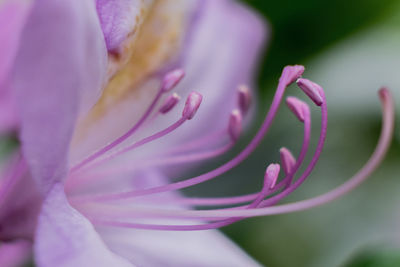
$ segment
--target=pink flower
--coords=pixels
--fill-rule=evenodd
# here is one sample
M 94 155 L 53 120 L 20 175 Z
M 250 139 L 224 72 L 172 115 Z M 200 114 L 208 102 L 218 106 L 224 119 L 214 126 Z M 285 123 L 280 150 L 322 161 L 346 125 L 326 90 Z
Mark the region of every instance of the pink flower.
M 232 1 L 164 1 L 160 2 L 125 0 L 104 1 L 74 0 L 68 1 L 38 0 L 30 4 L 24 1 L 7 2 L 0 10 L 0 18 L 15 21 L 15 31 L 0 33 L 0 39 L 8 42 L 3 50 L 10 56 L 0 69 L 1 92 L 8 96 L 4 108 L 12 117 L 0 121 L 3 130 L 18 129 L 21 148 L 18 155 L 11 159 L 0 188 L 0 240 L 32 238 L 36 265 L 41 266 L 254 266 L 259 265 L 215 230 L 247 217 L 298 211 L 331 201 L 357 186 L 374 170 L 382 159 L 391 139 L 393 124 L 393 106 L 388 89 L 381 89 L 380 94 L 384 109 L 384 122 L 382 136 L 376 150 L 364 168 L 345 184 L 320 197 L 285 205 L 275 205 L 300 186 L 311 172 L 319 157 L 325 140 L 327 123 L 327 106 L 323 89 L 317 84 L 301 77 L 304 71 L 302 66 L 288 66 L 284 69 L 266 119 L 253 139 L 236 157 L 216 169 L 178 183 L 166 178 L 170 174 L 181 174 L 188 164 L 221 155 L 235 145 L 251 112 L 251 90 L 242 84 L 251 85 L 255 62 L 265 37 L 264 25 L 255 14 Z M 260 192 L 242 196 L 215 198 L 187 198 L 177 191 L 215 178 L 240 164 L 256 149 L 271 125 L 287 87 L 295 82 L 321 110 L 321 133 L 312 160 L 299 177 L 294 179 L 309 149 L 311 117 L 309 104 L 290 96 L 285 103 L 304 126 L 303 144 L 297 160 L 287 148 L 280 149 L 281 164 L 270 164 L 266 170 Z M 192 206 L 219 206 L 238 205 L 234 208 L 191 210 Z M 282 165 L 284 178 L 278 179 Z

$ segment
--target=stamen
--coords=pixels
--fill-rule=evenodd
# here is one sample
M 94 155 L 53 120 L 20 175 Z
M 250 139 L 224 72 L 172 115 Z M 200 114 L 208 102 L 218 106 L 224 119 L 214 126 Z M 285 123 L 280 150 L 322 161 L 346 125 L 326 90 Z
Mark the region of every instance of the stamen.
M 212 229 L 222 227 L 237 221 L 242 216 L 225 216 L 222 221 L 212 223 L 196 225 L 186 226 L 188 225 L 181 226 L 177 226 L 165 225 L 162 227 L 159 225 L 136 224 L 126 223 L 122 223 L 126 227 L 130 227 L 143 229 L 164 230 L 199 230 Z M 320 150 L 320 146 L 323 146 L 323 140 L 325 139 L 326 131 L 326 116 L 326 104 L 325 100 L 322 109 L 322 117 L 320 141 L 316 149 L 316 153 L 311 161 L 310 165 L 302 176 L 308 177 L 307 173 L 311 171 L 316 162 L 315 158 L 319 157 Z M 300 154 L 299 159 L 296 163 L 295 172 L 297 171 L 304 159 L 308 146 L 309 142 L 310 126 L 311 126 L 310 119 L 310 114 L 309 109 L 307 105 L 305 105 L 305 121 L 304 119 L 305 127 L 305 141 L 302 150 Z M 262 199 L 270 193 L 268 189 L 268 192 L 261 192 L 266 195 L 260 200 L 260 194 L 257 194 L 256 201 L 262 201 L 255 207 L 262 207 L 266 204 L 277 203 L 277 200 L 273 197 L 263 202 Z M 190 218 L 190 216 L 174 216 L 170 214 L 166 217 L 178 219 Z M 240 210 L 244 210 L 241 208 L 249 209 L 250 207 L 255 208 L 251 204 L 247 206 L 236 207 Z M 205 217 L 200 217 L 204 220 L 213 220 L 213 218 L 204 216 Z M 219 209 L 213 211 L 228 211 L 234 209 Z M 285 179 L 292 179 L 294 172 Z M 103 221 L 100 223 L 104 223 L 111 225 L 114 223 L 109 224 L 110 222 Z M 276 196 L 280 196 L 279 201 L 282 197 L 282 193 Z M 288 182 L 284 180 L 279 184 Z M 152 212 L 153 215 L 157 214 L 157 212 Z M 269 183 L 265 182 L 264 185 Z M 272 175 L 268 177 L 274 177 Z M 236 217 L 234 218 L 228 218 L 230 217 Z M 265 202 L 270 201 L 270 203 Z
M 226 219 L 216 222 L 197 225 L 161 225 L 147 224 L 131 223 L 111 221 L 100 219 L 95 216 L 89 214 L 88 216 L 94 224 L 111 226 L 132 228 L 152 230 L 177 230 L 181 231 L 190 230 L 200 230 L 213 229 L 223 227 L 241 220 L 241 218 L 230 218 Z M 267 167 L 266 171 L 262 190 L 257 195 L 256 199 L 249 205 L 244 208 L 248 209 L 252 209 L 256 208 L 261 202 L 269 193 L 270 189 L 274 187 L 279 174 L 280 168 L 279 164 L 271 164 Z M 115 213 L 115 210 L 112 212 Z
M 245 85 L 240 85 L 238 88 L 238 107 L 239 107 L 241 112 L 245 115 L 248 111 L 250 107 L 252 99 L 251 100 L 251 96 L 250 89 Z
M 227 152 L 234 144 L 235 143 L 231 142 L 222 147 L 208 151 L 190 154 L 181 155 L 177 156 L 167 157 L 157 159 L 153 159 L 149 161 L 150 165 L 146 165 L 146 163 L 141 163 L 141 166 L 158 166 L 163 165 L 180 164 L 192 162 L 194 161 L 205 160 L 219 156 Z
M 270 164 L 267 168 L 265 174 L 264 183 L 265 187 L 269 189 L 273 189 L 275 186 L 279 175 L 280 169 L 280 165 L 278 164 Z
M 379 93 L 382 104 L 383 114 L 383 120 L 381 134 L 377 146 L 367 163 L 355 175 L 342 185 L 331 191 L 320 196 L 305 200 L 293 203 L 280 205 L 272 207 L 242 210 L 192 210 L 163 210 L 151 211 L 152 213 L 165 214 L 169 216 L 174 216 L 174 218 L 214 218 L 239 217 L 250 217 L 271 215 L 295 212 L 300 211 L 322 205 L 330 202 L 342 196 L 355 188 L 363 182 L 379 165 L 382 161 L 390 145 L 392 139 L 394 126 L 394 106 L 392 97 L 390 93 L 386 88 L 382 88 Z M 195 229 L 198 225 L 192 226 L 174 226 L 176 230 L 184 230 Z M 127 224 L 126 227 L 132 227 Z
M 181 189 L 195 185 L 213 179 L 235 167 L 248 157 L 257 147 L 267 132 L 277 112 L 285 90 L 288 85 L 300 77 L 304 70 L 304 67 L 300 66 L 286 66 L 284 69 L 281 77 L 269 111 L 260 129 L 248 146 L 233 159 L 221 166 L 209 172 L 187 180 L 174 183 L 167 185 L 141 190 L 102 195 L 90 196 L 83 198 L 87 200 L 100 201 L 105 201 L 123 199 L 146 195 Z
M 159 111 L 160 113 L 165 114 L 172 110 L 177 104 L 179 102 L 180 98 L 180 96 L 178 94 L 174 93 L 172 95 L 167 98 L 162 106 Z
M 298 170 L 302 164 L 304 160 L 308 150 L 310 142 L 311 124 L 311 120 L 309 108 L 307 104 L 305 104 L 304 115 L 305 115 L 304 126 L 304 131 L 303 144 L 297 160 L 291 172 L 286 174 L 286 177 L 272 190 L 268 193 L 274 193 L 285 185 L 286 187 L 290 185 L 295 174 Z M 212 198 L 183 198 L 171 200 L 169 201 L 176 202 L 182 204 L 195 205 L 210 206 L 233 205 L 251 201 L 258 197 L 259 193 L 255 193 L 246 195 L 230 197 Z M 320 130 L 322 133 L 327 131 Z M 320 136 L 320 141 L 322 138 Z
M 287 148 L 283 147 L 280 150 L 280 156 L 281 162 L 285 175 L 291 174 L 296 164 L 296 160 L 292 154 Z
M 182 69 L 176 69 L 166 74 L 163 80 L 162 85 L 162 91 L 164 92 L 168 92 L 175 88 L 183 78 L 185 74 L 184 70 Z
M 197 111 L 202 101 L 202 95 L 196 92 L 191 92 L 193 93 L 190 93 L 186 101 L 185 106 L 183 111 L 182 116 L 190 120 L 193 118 Z
M 159 90 L 152 102 L 147 109 L 144 114 L 138 122 L 130 129 L 124 134 L 104 147 L 90 155 L 80 162 L 75 165 L 71 168 L 70 172 L 74 172 L 78 170 L 89 163 L 103 155 L 126 140 L 136 132 L 142 125 L 150 115 L 154 109 L 162 94 L 169 90 L 166 89 L 171 89 L 182 79 L 183 75 L 182 70 L 176 70 L 166 74 L 161 85 Z
M 213 144 L 218 141 L 223 140 L 225 139 L 223 139 L 227 134 L 226 128 L 222 130 L 218 130 L 207 135 L 202 136 L 197 139 L 193 140 L 191 140 L 188 142 L 180 144 L 171 148 L 163 153 L 161 154 L 164 155 L 168 155 L 185 152 L 195 149 L 201 148 L 207 145 Z
M 184 109 L 182 117 L 177 121 L 173 124 L 163 130 L 158 132 L 139 141 L 133 144 L 123 148 L 111 154 L 104 157 L 93 165 L 91 167 L 97 166 L 118 156 L 124 154 L 137 148 L 141 146 L 156 140 L 172 132 L 178 128 L 186 121 L 193 118 L 200 105 L 202 98 L 200 94 L 193 92 L 188 96 Z
M 310 163 L 299 179 L 295 181 L 292 185 L 288 186 L 284 191 L 264 201 L 260 206 L 264 207 L 275 204 L 287 196 L 299 187 L 307 178 L 314 168 L 318 160 L 323 149 L 326 137 L 327 129 L 328 118 L 327 113 L 327 107 L 325 95 L 323 89 L 318 85 L 322 100 L 320 108 L 321 108 L 321 125 L 320 136 L 317 145 L 316 149 Z M 308 105 L 306 110 L 309 114 Z
M 286 102 L 289 108 L 294 114 L 301 122 L 304 122 L 304 109 L 305 103 L 302 101 L 294 97 L 287 97 Z
M 231 113 L 229 121 L 228 132 L 230 136 L 232 141 L 234 142 L 238 140 L 240 136 L 242 129 L 242 117 L 241 112 L 237 109 L 236 109 L 231 112 Z
M 304 66 L 300 65 L 296 65 L 292 66 L 289 66 L 285 67 L 280 78 L 279 82 L 283 84 L 281 85 L 287 86 L 294 82 L 301 77 L 304 72 L 305 69 Z
M 310 98 L 317 106 L 320 106 L 321 105 L 323 100 L 321 94 L 320 90 L 320 86 L 309 80 L 307 79 L 301 78 L 297 80 L 297 84 Z

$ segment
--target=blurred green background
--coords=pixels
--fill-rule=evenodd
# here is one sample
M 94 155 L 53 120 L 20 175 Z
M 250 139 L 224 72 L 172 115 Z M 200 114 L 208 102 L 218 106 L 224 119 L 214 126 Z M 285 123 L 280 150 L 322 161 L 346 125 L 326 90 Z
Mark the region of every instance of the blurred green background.
M 302 64 L 306 66 L 305 76 L 323 85 L 327 93 L 330 116 L 327 143 L 319 163 L 309 180 L 286 201 L 300 200 L 321 194 L 341 184 L 361 167 L 373 150 L 379 135 L 381 119 L 379 102 L 376 93 L 380 86 L 386 85 L 391 88 L 398 105 L 400 101 L 400 2 L 395 0 L 337 0 L 331 1 L 309 0 L 298 1 L 290 0 L 273 1 L 257 0 L 244 1 L 265 17 L 271 28 L 271 35 L 267 46 L 258 77 L 260 94 L 259 117 L 248 134 L 247 139 L 255 132 L 269 104 L 282 68 L 288 64 Z M 400 267 L 400 158 L 399 131 L 396 127 L 395 140 L 384 163 L 367 182 L 350 194 L 330 204 L 308 211 L 292 214 L 249 219 L 223 229 L 223 231 L 239 244 L 252 256 L 264 265 L 272 267 L 327 267 L 331 266 L 366 267 Z M 210 195 L 223 193 L 218 185 L 228 181 L 237 194 L 257 191 L 266 163 L 279 160 L 278 150 L 282 146 L 287 146 L 295 152 L 299 149 L 302 129 L 290 113 L 282 108 L 263 146 L 242 166 L 214 182 L 204 186 L 204 192 Z M 318 114 L 315 110 L 314 136 L 318 134 Z M 305 99 L 294 87 L 288 91 Z M 249 169 L 254 176 L 249 178 Z

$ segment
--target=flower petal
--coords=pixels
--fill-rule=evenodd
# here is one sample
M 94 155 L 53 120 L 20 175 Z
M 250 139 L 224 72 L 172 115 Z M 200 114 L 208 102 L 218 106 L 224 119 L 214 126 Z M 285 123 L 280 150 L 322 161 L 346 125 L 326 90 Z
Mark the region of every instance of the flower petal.
M 267 36 L 267 28 L 262 18 L 245 6 L 234 1 L 224 0 L 207 0 L 200 2 L 195 19 L 191 25 L 180 60 L 186 75 L 175 91 L 182 97 L 186 97 L 192 89 L 203 95 L 203 101 L 195 117 L 192 121 L 181 126 L 179 130 L 168 136 L 152 148 L 146 147 L 147 151 L 160 152 L 160 146 L 166 147 L 174 146 L 187 140 L 193 140 L 219 130 L 227 130 L 231 111 L 237 107 L 238 85 L 247 84 L 252 88 L 258 58 Z M 157 118 L 146 131 L 152 133 L 169 125 L 179 117 L 185 101 L 181 101 L 173 111 Z
M 88 115 L 80 120 L 74 140 L 74 154 L 71 161 L 81 158 L 121 135 L 135 123 L 139 120 L 154 98 L 159 86 L 160 77 L 159 73 L 176 62 L 186 34 L 185 32 L 192 19 L 194 10 L 196 6 L 196 1 L 178 0 L 155 1 L 141 25 L 138 21 L 137 38 L 129 37 L 123 45 L 124 49 L 120 54 L 110 53 L 109 74 L 114 75 L 105 89 L 101 99 Z M 133 5 L 134 1 L 109 1 L 113 3 Z M 107 12 L 117 12 L 116 17 L 119 9 L 127 10 L 120 7 L 116 10 L 106 9 L 107 5 L 104 5 Z
M 110 267 L 108 266 L 123 267 L 133 266 L 130 263 L 109 251 L 100 238 L 89 221 L 78 212 L 70 206 L 66 198 L 62 184 L 58 183 L 53 186 L 44 203 L 38 223 L 34 248 L 36 264 L 41 267 L 49 267 L 58 266 L 62 267 L 85 266 Z
M 87 0 L 56 1 L 52 0 L 37 0 L 33 6 L 21 39 L 21 46 L 17 55 L 13 81 L 13 87 L 16 91 L 17 101 L 21 122 L 21 139 L 26 159 L 31 168 L 33 177 L 39 184 L 43 191 L 47 191 L 55 180 L 63 179 L 66 171 L 68 150 L 70 141 L 78 113 L 86 111 L 96 100 L 101 90 L 106 71 L 107 55 L 104 40 L 93 1 Z
M 0 5 L 0 25 L 6 25 L 0 32 L 0 112 L 0 133 L 11 130 L 17 126 L 17 120 L 15 110 L 14 98 L 9 89 L 8 83 L 8 79 L 15 57 L 18 47 L 20 36 L 22 30 L 31 6 L 30 1 L 21 1 L 7 1 Z
M 183 266 L 216 266 L 233 266 L 261 266 L 221 233 L 217 230 L 203 231 L 190 231 L 186 232 L 172 231 L 159 231 L 127 229 L 108 227 L 98 227 L 97 229 L 107 246 L 115 253 L 129 260 L 139 266 Z M 153 170 L 142 174 L 142 177 L 135 177 L 135 185 L 137 189 L 150 187 L 167 183 L 167 179 L 159 172 Z M 165 202 L 161 205 L 176 208 L 176 204 L 168 204 L 168 199 L 178 196 L 173 192 L 169 192 L 161 195 L 165 198 Z M 175 223 L 173 219 L 166 222 L 158 220 L 154 223 Z M 186 208 L 181 206 L 177 208 Z M 192 223 L 196 224 L 196 222 L 187 222 Z
M 100 229 L 103 239 L 112 251 L 133 262 L 139 266 L 183 266 L 208 266 L 233 266 L 244 266 L 248 267 L 261 265 L 252 259 L 231 241 L 222 234 L 216 230 L 208 231 L 178 232 L 172 232 L 120 229 L 109 229 Z
M 204 101 L 195 118 L 195 125 L 188 126 L 188 130 L 182 134 L 193 138 L 193 133 L 198 132 L 200 136 L 211 129 L 220 129 L 221 125 L 227 125 L 231 111 L 237 106 L 237 86 L 241 84 L 254 85 L 255 72 L 259 55 L 266 38 L 266 26 L 263 19 L 250 9 L 234 1 L 223 0 L 219 1 L 208 0 L 203 2 L 203 10 L 193 27 L 190 39 L 184 52 L 183 68 L 186 72 L 185 78 L 176 91 L 185 96 L 185 91 L 194 89 L 203 95 Z
M 204 100 L 195 118 L 159 143 L 152 149 L 147 144 L 145 153 L 159 152 L 164 147 L 170 147 L 186 139 L 192 139 L 205 134 L 215 129 L 219 130 L 227 127 L 230 114 L 237 101 L 237 86 L 241 83 L 252 84 L 253 73 L 255 69 L 257 57 L 266 37 L 266 28 L 262 19 L 249 9 L 233 1 L 219 0 L 219 1 L 208 0 L 191 3 L 184 11 L 188 18 L 186 22 L 186 35 L 183 39 L 183 48 L 180 52 L 177 59 L 187 74 L 176 90 L 184 99 L 189 94 L 189 90 L 195 90 L 203 94 Z M 115 106 L 106 115 L 88 127 L 80 127 L 81 133 L 75 137 L 74 161 L 88 154 L 101 144 L 109 142 L 122 134 L 138 120 L 155 95 L 158 84 L 155 78 L 143 83 Z M 177 120 L 181 114 L 185 100 L 180 102 L 170 113 L 160 116 L 141 129 L 142 137 L 166 127 Z
M 4 89 L 3 85 L 5 80 L 8 75 L 16 54 L 21 33 L 31 6 L 29 1 L 7 1 L 3 4 L 0 3 L 0 25 L 5 25 L 0 32 L 0 59 L 1 57 L 0 66 L 0 92 Z
M 137 34 L 137 29 L 143 21 L 146 14 L 146 10 L 148 10 L 153 2 L 153 0 L 147 0 L 143 1 L 135 0 L 96 0 L 97 9 L 105 39 L 108 50 L 117 52 L 122 48 L 122 44 L 129 38 L 133 38 L 133 36 Z

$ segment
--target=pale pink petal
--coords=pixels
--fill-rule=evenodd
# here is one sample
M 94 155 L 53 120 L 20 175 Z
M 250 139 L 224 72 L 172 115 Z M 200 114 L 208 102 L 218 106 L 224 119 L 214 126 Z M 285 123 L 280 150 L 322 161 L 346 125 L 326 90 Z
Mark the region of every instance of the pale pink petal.
M 53 182 L 62 179 L 65 175 L 70 141 L 78 114 L 87 110 L 96 100 L 101 91 L 106 69 L 106 49 L 95 7 L 94 2 L 90 0 L 72 0 L 68 1 L 52 0 L 37 0 L 34 4 L 21 38 L 21 45 L 17 55 L 13 79 L 13 87 L 16 91 L 18 111 L 21 119 L 21 132 L 20 137 L 25 157 L 31 168 L 33 177 L 41 187 L 43 191 L 47 191 L 51 186 Z
M 34 247 L 35 259 L 38 267 L 52 267 L 56 266 L 61 267 L 89 266 L 104 267 L 124 267 L 133 266 L 129 262 L 109 251 L 95 230 L 90 222 L 77 211 L 70 206 L 66 198 L 62 184 L 55 184 L 48 195 L 45 201 L 39 218 Z
M 116 57 L 114 53 L 110 53 L 110 65 L 111 73 L 124 67 L 126 62 L 131 59 L 127 69 L 123 69 L 122 74 L 117 72 L 116 77 L 111 87 L 106 88 L 105 94 L 98 105 L 88 117 L 81 117 L 74 137 L 72 162 L 83 157 L 121 135 L 138 121 L 152 101 L 159 87 L 164 71 L 180 60 L 183 44 L 189 35 L 193 19 L 196 15 L 197 1 L 175 0 L 156 1 L 150 8 L 150 12 L 144 8 L 149 13 L 144 22 L 135 24 L 135 32 L 134 36 L 130 36 L 125 41 L 130 44 L 120 55 Z M 129 24 L 130 20 L 126 20 L 127 10 L 135 7 L 136 1 L 97 1 L 99 11 L 100 2 L 105 14 L 100 12 L 100 19 L 104 20 L 103 16 L 110 16 L 118 21 L 123 20 L 117 28 L 123 32 L 127 31 L 125 23 Z M 126 74 L 132 72 L 132 81 L 127 81 L 116 84 L 115 81 L 128 80 Z M 137 32 L 143 33 L 137 40 L 133 38 Z M 142 5 L 148 6 L 148 1 L 144 1 Z M 140 47 L 139 52 L 134 48 Z M 134 58 L 129 58 L 132 53 Z
M 129 38 L 133 37 L 128 35 L 136 35 L 139 27 L 145 17 L 145 13 L 150 7 L 154 0 L 96 0 L 97 9 L 107 47 L 109 51 L 117 52 L 122 48 L 122 44 Z
M 182 96 L 190 90 L 196 90 L 203 95 L 203 102 L 193 122 L 186 126 L 186 131 L 182 130 L 180 136 L 175 136 L 179 141 L 183 138 L 192 138 L 214 130 L 227 127 L 230 113 L 237 105 L 237 86 L 243 84 L 247 84 L 253 89 L 258 62 L 262 48 L 267 38 L 267 28 L 263 19 L 253 11 L 235 1 L 223 0 L 216 1 L 207 0 L 202 2 L 202 11 L 193 27 L 190 40 L 187 45 L 183 62 L 183 67 L 186 72 L 185 78 L 177 90 Z M 252 91 L 254 95 L 256 90 Z
M 7 1 L 3 4 L 0 3 L 0 25 L 2 25 L 2 28 L 0 32 L 0 59 L 1 57 L 0 66 L 0 93 L 5 89 L 3 86 L 6 79 L 9 74 L 10 69 L 12 65 L 19 45 L 20 35 L 26 20 L 26 18 L 29 13 L 31 3 L 28 1 L 17 0 L 15 1 Z
M 98 230 L 109 249 L 115 253 L 129 260 L 139 266 L 153 267 L 160 266 L 169 266 L 180 267 L 191 266 L 208 267 L 231 266 L 229 267 L 242 266 L 250 267 L 261 266 L 230 240 L 217 230 L 201 231 L 191 231 L 185 232 L 140 230 L 105 227 L 98 227 Z M 148 171 L 140 177 L 135 177 L 135 185 L 137 189 L 142 188 L 147 188 L 158 185 L 164 184 L 169 180 L 157 171 Z M 164 206 L 174 206 L 168 204 L 168 199 L 177 196 L 176 192 L 170 192 L 162 195 L 166 197 Z M 166 222 L 161 220 L 156 220 L 154 223 L 162 224 Z M 172 220 L 168 220 L 169 223 L 176 223 Z
M 30 10 L 31 2 L 29 1 L 17 0 L 15 1 L 6 1 L 2 5 L 0 2 L 0 25 L 3 25 L 0 34 L 0 114 L 0 133 L 12 130 L 17 127 L 17 118 L 15 112 L 15 105 L 14 97 L 8 85 L 10 70 L 12 67 L 19 44 L 20 35 Z
M 100 229 L 103 239 L 111 250 L 140 266 L 156 267 L 157 266 L 166 266 L 183 267 L 187 266 L 210 267 L 228 266 L 233 267 L 239 267 L 244 266 L 249 267 L 261 265 L 245 253 L 231 241 L 221 233 L 216 230 L 206 231 L 180 232 L 170 232 L 138 230 L 116 229 L 105 229 Z
M 188 36 L 180 59 L 182 67 L 186 74 L 182 81 L 174 91 L 184 98 L 192 91 L 197 91 L 203 95 L 203 100 L 199 109 L 194 118 L 153 146 L 149 145 L 140 152 L 144 155 L 156 153 L 187 140 L 191 140 L 219 130 L 227 130 L 231 111 L 237 107 L 238 85 L 247 84 L 253 89 L 258 60 L 263 46 L 267 37 L 267 28 L 262 17 L 258 16 L 254 11 L 236 1 L 222 0 L 217 1 L 211 0 L 206 0 L 200 2 L 187 34 Z M 172 112 L 160 116 L 144 129 L 143 137 L 166 127 L 178 119 L 181 115 L 185 101 L 181 101 Z M 118 114 L 135 114 L 134 107 L 130 107 L 129 100 L 134 101 L 136 94 L 132 99 L 128 99 L 118 107 Z M 150 89 L 146 87 L 146 93 L 141 94 L 139 98 L 149 94 Z M 144 100 L 139 103 L 149 103 Z M 129 156 L 135 157 L 134 152 Z M 255 94 L 256 90 L 251 93 Z
M 206 0 L 190 5 L 186 12 L 191 14 L 188 25 L 183 47 L 178 58 L 179 63 L 187 74 L 175 91 L 184 99 L 193 89 L 203 94 L 204 98 L 199 110 L 191 121 L 185 124 L 177 131 L 172 133 L 152 147 L 148 145 L 141 152 L 141 157 L 149 154 L 161 152 L 165 149 L 185 140 L 190 140 L 214 131 L 227 129 L 230 114 L 237 102 L 237 85 L 244 83 L 252 85 L 259 56 L 267 34 L 267 28 L 261 17 L 246 7 L 234 1 L 221 0 L 217 1 Z M 77 135 L 74 152 L 74 160 L 80 159 L 103 144 L 121 135 L 133 125 L 140 117 L 156 93 L 158 83 L 156 77 L 143 84 L 140 88 L 136 88 L 134 92 L 141 92 L 128 96 L 99 120 L 82 131 L 82 135 Z M 162 115 L 144 127 L 140 133 L 134 137 L 133 141 L 142 136 L 150 135 L 168 126 L 180 117 L 185 101 L 181 101 L 169 114 Z M 136 153 L 132 153 L 128 156 L 133 160 Z

